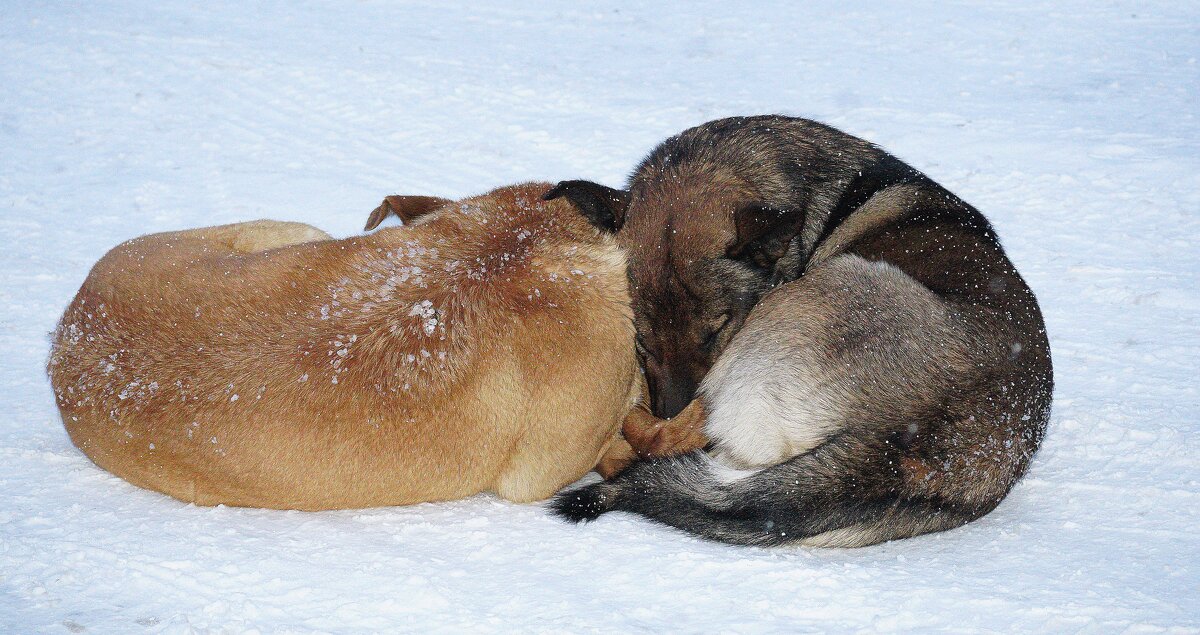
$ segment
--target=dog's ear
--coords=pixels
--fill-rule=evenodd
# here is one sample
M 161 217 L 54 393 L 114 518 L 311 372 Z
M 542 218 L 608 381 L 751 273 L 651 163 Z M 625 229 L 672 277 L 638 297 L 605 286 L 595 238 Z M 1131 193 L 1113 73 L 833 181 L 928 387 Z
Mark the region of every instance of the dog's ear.
M 377 227 L 390 215 L 394 215 L 398 217 L 406 224 L 432 211 L 452 202 L 448 199 L 429 196 L 415 196 L 394 195 L 385 197 L 381 204 L 370 215 L 363 231 L 369 231 Z
M 805 216 L 802 211 L 778 209 L 755 202 L 740 209 L 734 215 L 736 234 L 736 239 L 726 250 L 727 257 L 743 261 L 769 272 L 773 271 L 776 263 L 786 252 L 792 239 L 801 231 Z
M 593 182 L 580 180 L 561 181 L 542 196 L 543 200 L 552 200 L 559 197 L 565 197 L 579 209 L 592 225 L 606 232 L 616 232 L 623 226 L 630 199 L 630 193 L 625 190 L 617 190 Z

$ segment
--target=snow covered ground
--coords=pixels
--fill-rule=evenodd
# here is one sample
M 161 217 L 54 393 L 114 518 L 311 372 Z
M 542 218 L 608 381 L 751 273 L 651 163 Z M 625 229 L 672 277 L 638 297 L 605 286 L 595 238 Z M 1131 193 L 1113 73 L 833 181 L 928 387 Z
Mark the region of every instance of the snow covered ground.
M 148 3 L 5 3 L 0 13 L 0 576 L 0 632 L 596 631 L 769 632 L 819 631 L 1200 632 L 1200 238 L 1200 7 L 1194 3 L 1082 1 L 1044 8 L 1004 1 L 931 5 L 820 2 L 780 6 L 706 2 L 644 8 L 611 4 L 490 3 L 468 8 L 441 3 L 171 2 Z M 985 211 L 1043 303 L 1059 381 L 1051 430 L 1030 474 L 996 512 L 964 529 L 860 550 L 762 550 L 713 545 L 618 513 L 581 528 L 557 522 L 538 505 L 519 506 L 485 496 L 448 504 L 318 514 L 188 506 L 128 484 L 99 470 L 69 444 L 43 372 L 48 332 L 96 259 L 114 244 L 141 233 L 266 217 L 307 221 L 339 235 L 354 234 L 384 193 L 467 195 L 519 180 L 587 177 L 615 185 L 653 144 L 684 128 L 719 116 L 766 112 L 812 116 L 884 145 Z

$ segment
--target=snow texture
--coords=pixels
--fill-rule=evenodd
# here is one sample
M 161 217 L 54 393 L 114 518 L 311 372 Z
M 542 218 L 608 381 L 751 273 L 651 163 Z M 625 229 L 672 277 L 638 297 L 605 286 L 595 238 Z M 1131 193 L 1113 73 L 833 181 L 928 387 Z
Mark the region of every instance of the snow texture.
M 1051 6 L 1009 2 L 749 4 L 702 2 L 644 8 L 606 3 L 497 2 L 468 8 L 443 3 L 147 3 L 6 3 L 0 14 L 0 589 L 0 633 L 408 631 L 429 632 L 803 632 L 807 631 L 1200 632 L 1200 398 L 1200 247 L 1200 6 L 1193 2 L 1077 1 Z M 580 527 L 557 522 L 539 505 L 507 504 L 487 495 L 447 504 L 329 513 L 194 507 L 132 486 L 96 468 L 71 445 L 59 421 L 44 371 L 50 329 L 96 259 L 120 241 L 144 233 L 266 217 L 309 222 L 341 236 L 354 234 L 385 193 L 465 196 L 517 181 L 593 178 L 614 186 L 657 141 L 718 116 L 766 112 L 811 116 L 883 145 L 985 211 L 1043 304 L 1052 343 L 1058 387 L 1049 434 L 1031 472 L 994 513 L 960 530 L 858 550 L 754 549 L 707 543 L 620 513 Z

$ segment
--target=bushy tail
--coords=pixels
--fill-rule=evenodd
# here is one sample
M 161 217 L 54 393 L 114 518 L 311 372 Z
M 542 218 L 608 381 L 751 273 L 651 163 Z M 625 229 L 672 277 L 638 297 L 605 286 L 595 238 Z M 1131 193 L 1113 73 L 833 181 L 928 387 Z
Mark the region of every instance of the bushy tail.
M 561 493 L 550 504 L 553 513 L 573 522 L 592 520 L 609 511 L 628 511 L 711 540 L 736 544 L 766 546 L 798 543 L 817 546 L 860 546 L 957 527 L 989 511 L 985 509 L 964 509 L 905 492 L 898 471 L 890 469 L 885 455 L 848 439 L 832 439 L 816 449 L 777 465 L 731 480 L 728 469 L 715 463 L 702 452 L 638 462 L 612 480 Z

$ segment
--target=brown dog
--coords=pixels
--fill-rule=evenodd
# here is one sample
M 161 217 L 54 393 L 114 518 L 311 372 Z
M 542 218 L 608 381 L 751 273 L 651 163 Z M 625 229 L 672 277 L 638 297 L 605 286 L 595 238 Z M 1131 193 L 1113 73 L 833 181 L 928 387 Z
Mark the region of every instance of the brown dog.
M 310 510 L 390 505 L 459 498 L 487 490 L 514 501 L 541 500 L 584 474 L 609 450 L 619 465 L 630 449 L 615 433 L 641 390 L 623 256 L 611 238 L 595 230 L 567 201 L 542 202 L 549 185 L 536 183 L 504 188 L 456 203 L 429 197 L 390 197 L 372 217 L 372 227 L 392 212 L 415 224 L 339 241 L 303 224 L 263 221 L 146 236 L 117 246 L 96 264 L 55 332 L 49 371 L 65 426 L 75 444 L 100 466 L 134 483 L 190 502 Z

